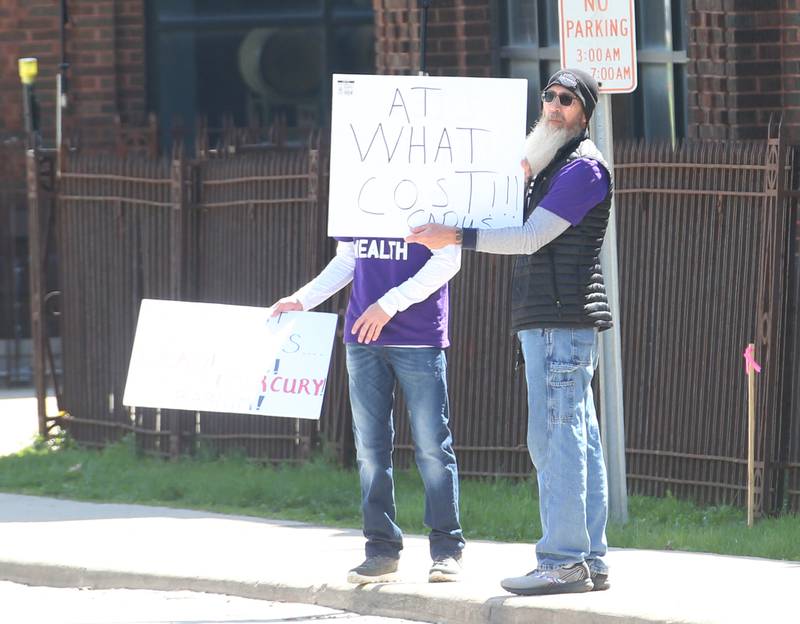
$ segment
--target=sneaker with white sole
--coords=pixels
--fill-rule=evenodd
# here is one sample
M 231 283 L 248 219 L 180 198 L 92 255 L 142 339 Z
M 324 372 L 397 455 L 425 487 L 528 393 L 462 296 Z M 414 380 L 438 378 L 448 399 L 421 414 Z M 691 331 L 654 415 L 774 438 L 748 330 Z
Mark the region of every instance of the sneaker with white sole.
M 567 566 L 563 566 L 553 569 L 543 570 L 537 569 L 524 576 L 507 578 L 502 581 L 501 585 L 505 590 L 515 594 L 529 596 L 568 593 L 579 593 L 592 591 L 593 587 L 590 570 L 584 561 Z
M 392 582 L 397 580 L 398 559 L 386 556 L 369 556 L 359 565 L 348 572 L 347 581 L 354 584 L 379 583 Z
M 440 582 L 450 582 L 459 580 L 462 569 L 460 557 L 446 556 L 441 557 L 436 557 L 433 562 L 429 572 L 429 582 L 433 583 Z

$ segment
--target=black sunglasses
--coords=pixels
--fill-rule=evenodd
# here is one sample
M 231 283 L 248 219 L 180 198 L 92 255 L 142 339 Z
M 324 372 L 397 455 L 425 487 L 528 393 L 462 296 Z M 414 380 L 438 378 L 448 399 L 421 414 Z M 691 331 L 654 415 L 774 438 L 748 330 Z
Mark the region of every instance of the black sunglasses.
M 577 99 L 576 96 L 566 93 L 557 94 L 554 90 L 547 90 L 542 93 L 541 96 L 542 101 L 546 103 L 552 103 L 557 96 L 562 107 L 568 107 L 572 105 L 573 101 Z

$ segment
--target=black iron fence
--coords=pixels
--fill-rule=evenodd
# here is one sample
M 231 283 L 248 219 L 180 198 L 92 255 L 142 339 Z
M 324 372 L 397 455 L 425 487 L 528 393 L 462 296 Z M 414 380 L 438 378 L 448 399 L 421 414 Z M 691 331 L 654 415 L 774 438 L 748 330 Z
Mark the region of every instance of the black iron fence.
M 753 342 L 764 369 L 757 382 L 756 474 L 758 506 L 773 512 L 782 506 L 781 484 L 787 467 L 780 455 L 790 442 L 784 424 L 797 417 L 788 401 L 798 352 L 792 353 L 788 339 L 794 319 L 786 314 L 792 305 L 788 286 L 794 267 L 790 246 L 794 224 L 782 180 L 787 155 L 777 136 L 759 143 L 687 143 L 674 150 L 667 145 L 627 145 L 616 156 L 623 367 L 625 389 L 627 474 L 630 489 L 636 493 L 662 495 L 668 490 L 706 502 L 744 504 L 747 479 L 747 388 L 742 353 L 748 342 Z
M 64 371 L 63 398 L 71 434 L 86 445 L 101 446 L 133 431 L 142 450 L 173 456 L 204 443 L 221 452 L 240 447 L 250 456 L 284 461 L 307 458 L 316 436 L 316 423 L 291 419 L 147 409 L 130 410 L 121 404 L 140 299 L 144 298 L 182 299 L 265 306 L 296 287 L 297 281 L 310 279 L 321 267 L 328 242 L 317 234 L 321 183 L 319 150 L 282 149 L 234 158 L 192 162 L 149 159 L 119 159 L 73 156 L 63 162 L 58 195 L 58 234 L 63 300 Z M 328 400 L 328 413 L 336 402 Z
M 776 136 L 767 141 L 747 143 L 695 143 L 678 146 L 639 144 L 619 145 L 615 155 L 619 243 L 621 310 L 616 311 L 622 332 L 628 479 L 631 492 L 658 495 L 668 491 L 704 502 L 745 503 L 746 388 L 741 352 L 751 340 L 765 369 L 758 381 L 758 446 L 759 504 L 768 512 L 800 509 L 800 459 L 796 369 L 800 348 L 794 327 L 797 278 L 793 261 L 796 213 L 787 172 L 794 164 Z M 315 148 L 277 149 L 202 160 L 72 157 L 63 161 L 55 200 L 62 304 L 61 329 L 64 355 L 63 407 L 69 414 L 62 422 L 80 442 L 98 447 L 133 431 L 141 449 L 165 455 L 191 452 L 202 444 L 222 452 L 240 448 L 251 457 L 274 461 L 303 461 L 318 443 L 326 443 L 343 462 L 351 459 L 352 445 L 343 349 L 337 341 L 322 417 L 318 423 L 286 418 L 123 408 L 121 401 L 139 302 L 144 296 L 265 306 L 311 279 L 334 253 L 326 234 L 327 150 L 318 144 Z M 524 378 L 513 370 L 513 345 L 508 316 L 510 258 L 466 253 L 461 273 L 452 281 L 451 348 L 448 354 L 453 427 L 462 475 L 526 477 L 532 471 L 525 446 L 526 414 Z M 401 467 L 413 463 L 413 451 L 401 396 L 397 399 L 396 461 Z M 323 309 L 344 312 L 347 291 L 326 302 Z
M 21 142 L 12 141 L 7 144 L 0 143 L 0 385 L 30 382 L 30 359 L 25 357 L 26 345 L 25 341 L 30 338 L 30 312 L 28 304 L 27 239 L 25 169 L 24 153 Z

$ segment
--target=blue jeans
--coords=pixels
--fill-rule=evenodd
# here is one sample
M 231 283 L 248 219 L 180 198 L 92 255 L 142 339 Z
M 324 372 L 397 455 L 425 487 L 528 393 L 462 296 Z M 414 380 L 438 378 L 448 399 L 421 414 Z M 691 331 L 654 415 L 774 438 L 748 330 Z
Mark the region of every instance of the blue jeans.
M 543 536 L 535 546 L 539 569 L 546 569 L 586 561 L 594 573 L 608 570 L 601 558 L 608 552 L 605 532 L 608 510 L 607 477 L 591 386 L 592 378 L 598 362 L 597 333 L 593 328 L 522 329 L 518 334 L 523 350 L 528 391 L 528 448 L 537 473 Z
M 433 347 L 411 348 L 355 344 L 346 344 L 346 351 L 354 434 L 361 485 L 363 522 L 367 556 L 386 556 L 397 558 L 402 547 L 402 533 L 396 522 L 392 457 L 394 432 L 392 410 L 395 379 L 399 382 L 408 406 L 416 462 L 424 484 L 425 496 L 424 523 L 430 528 L 429 545 L 432 558 L 451 556 L 459 557 L 464 545 L 459 519 L 459 486 L 456 460 L 452 445 L 452 436 L 448 426 L 449 412 L 446 379 L 446 360 L 442 349 Z

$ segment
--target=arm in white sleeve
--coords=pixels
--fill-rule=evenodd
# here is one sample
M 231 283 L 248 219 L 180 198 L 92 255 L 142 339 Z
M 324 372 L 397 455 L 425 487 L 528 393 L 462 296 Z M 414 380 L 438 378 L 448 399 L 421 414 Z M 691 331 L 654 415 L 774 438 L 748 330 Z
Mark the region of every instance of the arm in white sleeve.
M 317 306 L 352 281 L 355 267 L 355 255 L 353 242 L 339 242 L 337 246 L 337 253 L 325 268 L 321 271 L 319 275 L 293 294 L 303 306 L 303 310 L 309 310 Z
M 494 229 L 482 229 L 477 231 L 477 238 L 476 251 L 498 254 L 506 254 L 510 255 L 531 254 L 558 237 L 570 227 L 570 222 L 541 206 L 537 206 L 532 212 L 522 227 L 510 227 Z
M 416 274 L 401 284 L 391 289 L 377 301 L 380 306 L 389 316 L 393 316 L 398 312 L 402 311 L 414 304 L 423 301 L 457 274 L 461 265 L 461 247 L 457 245 L 450 245 L 438 250 L 432 250 L 432 255 Z

